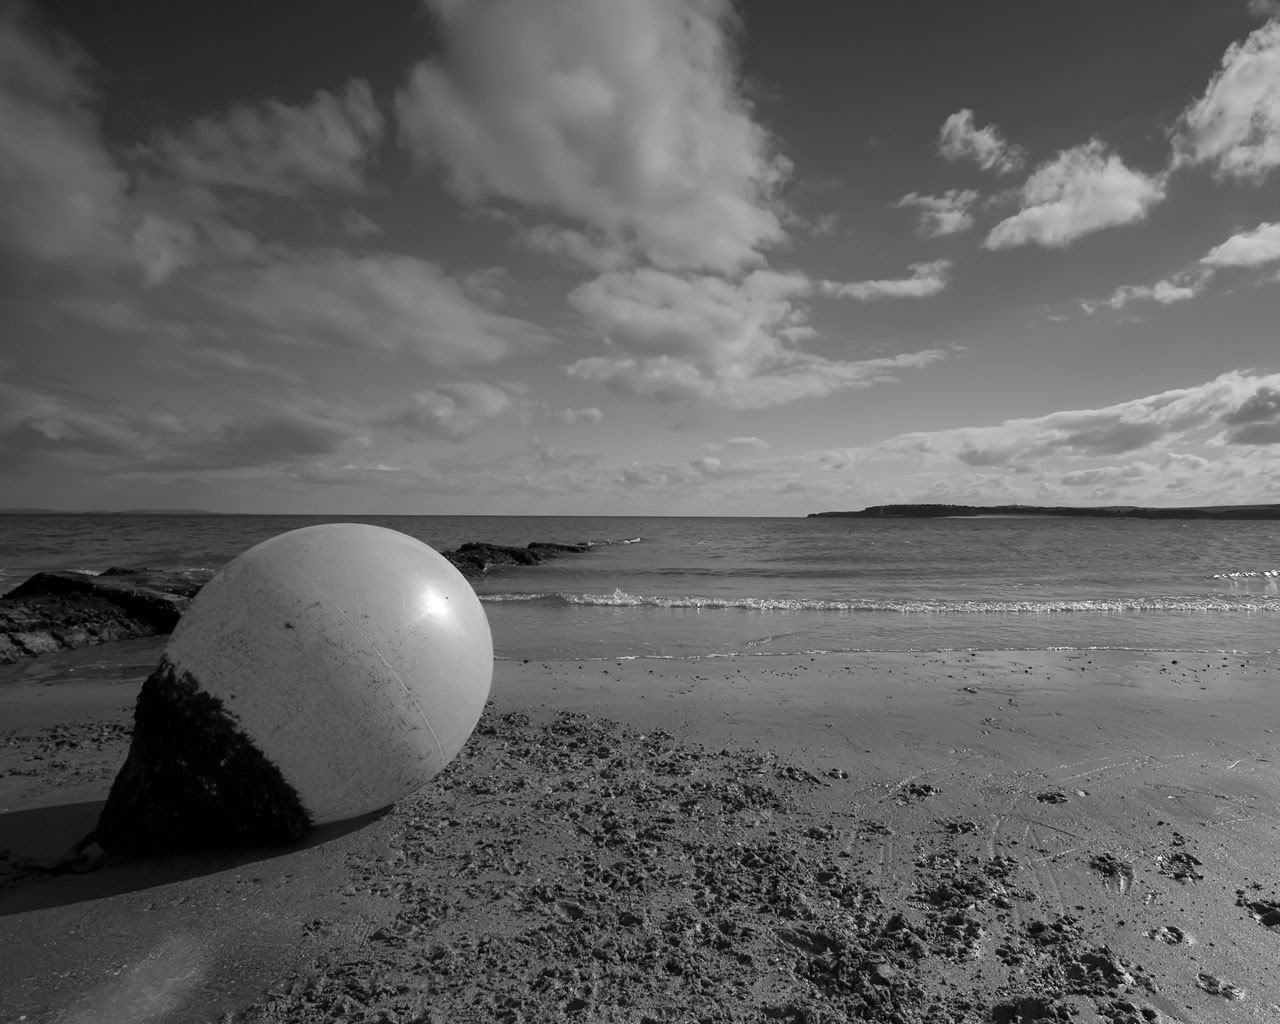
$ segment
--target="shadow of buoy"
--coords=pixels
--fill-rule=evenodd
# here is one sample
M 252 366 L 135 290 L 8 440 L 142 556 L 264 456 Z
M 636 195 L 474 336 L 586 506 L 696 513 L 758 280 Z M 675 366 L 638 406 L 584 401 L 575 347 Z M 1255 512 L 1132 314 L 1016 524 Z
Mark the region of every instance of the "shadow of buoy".
M 0 815 L 0 849 L 7 853 L 0 861 L 0 917 L 63 906 L 150 889 L 255 864 L 263 864 L 326 844 L 372 825 L 387 814 L 389 807 L 346 821 L 316 827 L 297 842 L 267 846 L 221 846 L 201 851 L 143 855 L 106 855 L 88 872 L 57 868 L 57 864 L 96 821 L 106 803 L 93 801 L 29 809 Z

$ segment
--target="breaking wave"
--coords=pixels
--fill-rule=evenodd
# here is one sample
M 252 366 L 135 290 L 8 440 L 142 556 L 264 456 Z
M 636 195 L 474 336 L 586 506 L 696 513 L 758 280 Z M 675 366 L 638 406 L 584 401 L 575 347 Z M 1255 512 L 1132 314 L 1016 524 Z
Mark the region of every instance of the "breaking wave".
M 611 593 L 566 593 L 562 592 L 498 593 L 480 595 L 482 602 L 493 604 L 534 602 L 570 606 L 625 607 L 651 607 L 671 609 L 713 610 L 734 609 L 763 612 L 899 613 L 907 614 L 1037 614 L 1159 612 L 1280 612 L 1280 597 L 1213 597 L 1203 596 L 1029 601 L 878 600 L 815 600 L 761 597 L 732 597 L 722 598 L 682 595 L 656 596 L 631 594 L 617 589 Z
M 1213 574 L 1212 579 L 1280 579 L 1280 569 L 1268 569 L 1266 570 L 1253 570 L 1219 573 Z

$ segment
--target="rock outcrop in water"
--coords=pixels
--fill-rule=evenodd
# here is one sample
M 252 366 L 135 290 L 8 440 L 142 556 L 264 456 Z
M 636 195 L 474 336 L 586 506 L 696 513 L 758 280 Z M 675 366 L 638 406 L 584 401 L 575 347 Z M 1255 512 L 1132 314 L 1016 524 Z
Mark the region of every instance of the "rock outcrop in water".
M 156 569 L 110 568 L 98 575 L 69 571 L 40 572 L 0 598 L 0 664 L 11 664 L 24 658 L 108 642 L 170 633 L 198 590 L 212 575 L 212 571 L 176 571 Z M 533 566 L 564 554 L 589 552 L 589 543 L 534 542 L 522 547 L 471 541 L 443 554 L 469 581 L 478 580 L 493 568 L 505 566 Z
M 467 542 L 455 550 L 444 552 L 444 556 L 469 580 L 478 579 L 494 567 L 518 565 L 523 566 L 535 565 L 567 553 L 584 553 L 590 550 L 591 545 L 586 543 L 568 544 L 545 542 L 533 542 L 524 547 L 499 545 L 483 542 Z

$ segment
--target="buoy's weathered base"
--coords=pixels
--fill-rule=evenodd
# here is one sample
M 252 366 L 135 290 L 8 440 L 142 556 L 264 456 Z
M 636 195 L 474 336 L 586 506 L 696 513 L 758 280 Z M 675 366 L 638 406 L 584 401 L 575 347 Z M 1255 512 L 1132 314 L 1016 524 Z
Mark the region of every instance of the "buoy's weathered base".
M 133 736 L 126 761 L 116 777 L 92 838 L 109 853 L 154 853 L 236 846 L 270 845 L 296 841 L 308 833 L 313 823 L 294 789 L 246 735 L 221 700 L 202 691 L 196 679 L 164 658 L 143 684 L 135 707 Z

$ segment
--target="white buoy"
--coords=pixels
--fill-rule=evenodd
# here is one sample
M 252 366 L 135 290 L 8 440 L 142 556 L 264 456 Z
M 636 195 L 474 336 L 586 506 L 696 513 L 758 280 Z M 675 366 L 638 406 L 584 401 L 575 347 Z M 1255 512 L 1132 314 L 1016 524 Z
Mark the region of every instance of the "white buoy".
M 464 745 L 482 713 L 491 685 L 494 652 L 486 615 L 470 584 L 446 559 L 422 542 L 393 530 L 361 524 L 324 524 L 287 532 L 253 547 L 226 566 L 202 589 L 180 621 L 156 670 L 140 692 L 130 753 L 100 819 L 95 839 L 108 850 L 296 838 L 311 826 L 340 821 L 383 808 L 414 791 L 443 769 Z

